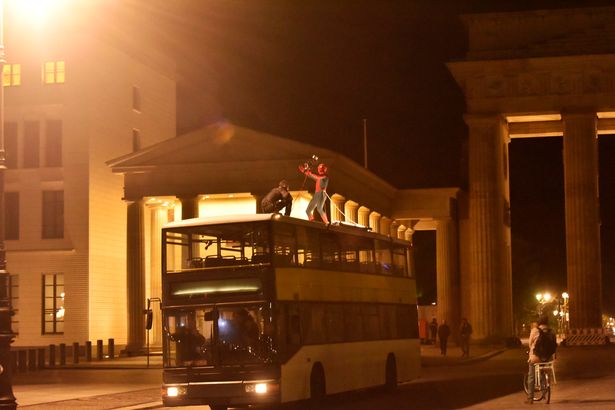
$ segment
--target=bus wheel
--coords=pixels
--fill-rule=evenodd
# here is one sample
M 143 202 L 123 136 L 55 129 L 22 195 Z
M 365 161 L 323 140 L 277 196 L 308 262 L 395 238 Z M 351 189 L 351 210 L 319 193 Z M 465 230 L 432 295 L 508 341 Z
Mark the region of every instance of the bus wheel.
M 395 358 L 393 354 L 388 354 L 387 358 L 385 370 L 385 389 L 388 391 L 395 391 L 397 387 L 397 373 L 396 362 Z
M 319 363 L 317 363 L 313 366 L 310 378 L 310 402 L 313 408 L 317 408 L 324 400 L 326 395 L 326 383 L 324 371 L 323 366 Z

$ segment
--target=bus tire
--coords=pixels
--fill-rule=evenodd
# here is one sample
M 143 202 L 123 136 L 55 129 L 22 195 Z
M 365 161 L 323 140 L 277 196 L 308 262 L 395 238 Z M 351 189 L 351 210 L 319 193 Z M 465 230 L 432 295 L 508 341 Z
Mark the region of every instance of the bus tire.
M 387 391 L 395 391 L 397 388 L 397 370 L 395 357 L 391 352 L 387 357 L 385 368 L 385 386 L 384 386 Z
M 326 396 L 326 381 L 325 376 L 324 369 L 321 363 L 317 362 L 313 366 L 310 377 L 310 403 L 312 408 L 317 408 L 324 400 Z

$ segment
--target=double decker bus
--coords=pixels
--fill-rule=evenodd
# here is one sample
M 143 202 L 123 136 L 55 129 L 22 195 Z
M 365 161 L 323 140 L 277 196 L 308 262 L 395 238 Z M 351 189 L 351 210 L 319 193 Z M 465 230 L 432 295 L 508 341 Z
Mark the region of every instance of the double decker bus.
M 396 387 L 398 383 L 418 377 L 420 362 L 415 281 L 409 270 L 409 243 L 353 227 L 320 224 L 277 214 L 252 214 L 190 219 L 167 224 L 162 231 L 163 401 L 165 406 L 208 405 L 215 410 L 259 404 L 274 404 L 308 399 L 316 404 L 329 394 L 377 386 Z

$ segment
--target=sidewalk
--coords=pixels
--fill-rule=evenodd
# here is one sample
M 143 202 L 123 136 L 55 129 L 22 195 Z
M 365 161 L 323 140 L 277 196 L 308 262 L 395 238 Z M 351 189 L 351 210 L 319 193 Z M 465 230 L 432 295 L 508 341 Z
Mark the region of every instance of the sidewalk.
M 423 367 L 445 366 L 456 365 L 462 365 L 474 363 L 478 361 L 486 360 L 503 352 L 507 349 L 503 346 L 481 345 L 470 345 L 470 358 L 462 358 L 462 352 L 460 347 L 448 345 L 446 356 L 441 355 L 439 344 L 435 345 L 421 345 L 421 362 Z

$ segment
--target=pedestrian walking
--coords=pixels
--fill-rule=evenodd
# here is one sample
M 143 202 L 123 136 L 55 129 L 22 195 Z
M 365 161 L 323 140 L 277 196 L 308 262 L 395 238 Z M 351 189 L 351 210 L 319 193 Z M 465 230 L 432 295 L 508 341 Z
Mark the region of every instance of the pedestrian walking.
M 434 346 L 436 345 L 436 341 L 438 330 L 438 323 L 435 317 L 434 317 L 430 323 L 429 327 L 430 329 L 431 342 Z
M 446 320 L 443 320 L 438 329 L 438 336 L 440 343 L 440 345 L 441 355 L 446 356 L 447 350 L 447 344 L 448 338 L 450 335 L 450 328 L 446 322 Z
M 470 337 L 472 333 L 472 327 L 465 317 L 462 320 L 460 328 L 460 343 L 462 351 L 462 357 L 469 358 L 470 342 Z

